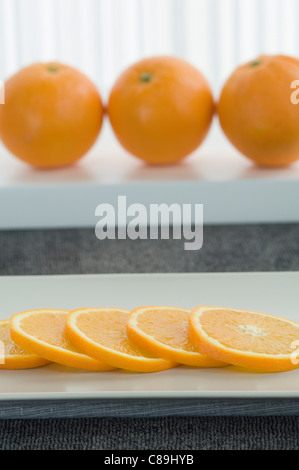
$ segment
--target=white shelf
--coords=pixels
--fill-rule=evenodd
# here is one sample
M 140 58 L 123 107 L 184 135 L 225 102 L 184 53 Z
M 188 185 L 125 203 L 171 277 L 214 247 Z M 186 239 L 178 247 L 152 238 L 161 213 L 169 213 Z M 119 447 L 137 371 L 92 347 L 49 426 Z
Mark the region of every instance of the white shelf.
M 152 203 L 193 203 L 204 204 L 204 220 L 205 224 L 244 223 L 299 222 L 299 162 L 285 168 L 273 169 L 259 168 L 236 151 L 219 130 L 216 120 L 208 137 L 199 149 L 179 164 L 165 167 L 150 167 L 125 152 L 116 141 L 107 122 L 104 127 L 98 141 L 89 154 L 72 167 L 56 170 L 36 170 L 18 160 L 0 146 L 0 229 L 60 228 L 75 227 L 94 227 L 96 223 L 95 210 L 98 204 L 105 202 L 116 205 L 118 195 L 126 195 L 128 204 L 135 202 L 141 203 L 147 206 Z

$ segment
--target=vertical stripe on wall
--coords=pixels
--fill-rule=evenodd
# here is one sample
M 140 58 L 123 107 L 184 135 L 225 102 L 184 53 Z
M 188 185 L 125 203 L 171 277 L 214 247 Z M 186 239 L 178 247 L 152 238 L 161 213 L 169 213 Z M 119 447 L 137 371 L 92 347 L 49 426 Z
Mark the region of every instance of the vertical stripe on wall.
M 95 81 L 103 93 L 107 92 L 120 72 L 127 66 L 137 60 L 150 55 L 166 54 L 177 55 L 186 59 L 203 71 L 216 91 L 227 77 L 238 64 L 252 59 L 262 53 L 282 53 L 299 56 L 299 0 L 0 0 L 0 40 L 1 44 L 0 65 L 0 80 L 3 80 L 23 66 L 38 61 L 58 60 L 80 68 Z

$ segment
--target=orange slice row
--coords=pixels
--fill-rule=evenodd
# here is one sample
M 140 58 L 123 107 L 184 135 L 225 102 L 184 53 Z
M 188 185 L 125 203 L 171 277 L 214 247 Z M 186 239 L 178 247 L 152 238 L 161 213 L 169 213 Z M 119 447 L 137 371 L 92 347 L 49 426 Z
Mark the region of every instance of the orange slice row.
M 64 310 L 43 309 L 41 310 L 25 311 L 12 316 L 10 320 L 10 329 L 11 337 L 15 343 L 27 350 L 52 362 L 56 362 L 67 366 L 97 371 L 114 369 L 112 367 L 100 360 L 97 360 L 82 353 L 69 339 L 65 329 L 68 311 Z
M 0 369 L 24 369 L 38 367 L 45 365 L 49 363 L 46 359 L 25 350 L 18 345 L 11 339 L 10 330 L 10 324 L 9 320 L 1 320 L 0 323 Z
M 117 368 L 140 372 L 154 372 L 169 369 L 181 364 L 197 367 L 222 367 L 231 364 L 269 372 L 289 370 L 299 367 L 299 362 L 295 357 L 294 347 L 299 343 L 299 324 L 292 321 L 267 314 L 234 309 L 200 306 L 191 311 L 183 308 L 155 306 L 137 308 L 131 312 L 117 308 L 85 308 L 71 311 L 51 309 L 42 309 L 23 312 L 13 315 L 10 320 L 0 323 L 0 345 L 5 343 L 5 357 L 3 367 L 10 368 L 38 367 L 50 361 L 73 367 L 99 371 L 105 371 Z
M 299 345 L 299 324 L 293 321 L 263 313 L 225 308 L 201 306 L 196 308 L 191 312 L 190 321 L 190 337 L 197 350 L 204 354 L 210 355 L 216 359 L 224 361 L 243 367 L 269 372 L 276 372 L 294 369 L 299 367 L 296 351 Z
M 178 365 L 172 361 L 159 357 L 159 355 L 153 354 L 141 345 L 139 346 L 128 338 L 126 327 L 130 312 L 122 309 L 100 308 L 82 309 L 75 310 L 69 313 L 66 328 L 67 333 L 73 342 L 84 352 L 94 358 L 101 358 L 116 367 L 134 371 L 153 372 L 169 369 Z
M 127 323 L 127 333 L 129 338 L 137 344 L 147 349 L 153 353 L 172 361 L 182 364 L 200 367 L 216 367 L 228 365 L 222 361 L 216 360 L 200 353 L 195 348 L 189 337 L 189 325 L 190 311 L 182 308 L 152 306 L 154 307 L 141 307 L 133 310 L 129 316 Z

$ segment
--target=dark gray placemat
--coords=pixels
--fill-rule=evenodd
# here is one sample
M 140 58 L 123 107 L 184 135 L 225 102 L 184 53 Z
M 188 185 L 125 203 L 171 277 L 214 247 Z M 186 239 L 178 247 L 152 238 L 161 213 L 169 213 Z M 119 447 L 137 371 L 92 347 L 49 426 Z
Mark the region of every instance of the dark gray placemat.
M 204 241 L 202 249 L 197 251 L 184 251 L 184 240 L 109 240 L 99 241 L 95 236 L 94 230 L 56 230 L 0 232 L 0 275 L 108 273 L 177 272 L 191 272 L 270 271 L 299 270 L 299 224 L 284 225 L 210 226 L 204 228 Z
M 29 450 L 112 450 L 171 450 L 175 451 L 182 450 L 287 450 L 298 449 L 298 419 L 294 417 L 281 418 L 283 417 L 228 417 L 168 418 L 136 419 L 132 418 L 106 419 L 68 419 L 32 420 L 0 421 L 1 449 L 18 450 L 22 449 Z M 111 451 L 104 454 L 111 455 Z
M 97 240 L 93 230 L 69 230 L 0 232 L 0 275 L 103 273 L 138 272 L 198 272 L 299 270 L 299 224 L 283 225 L 216 226 L 204 228 L 204 247 L 198 252 L 184 251 L 182 240 L 130 241 Z M 298 430 L 299 418 L 295 416 L 276 416 L 273 408 L 273 416 L 255 417 L 246 416 L 198 417 L 136 418 L 100 418 L 21 420 L 0 420 L 0 450 L 9 449 L 147 449 L 155 450 L 210 449 L 299 449 Z

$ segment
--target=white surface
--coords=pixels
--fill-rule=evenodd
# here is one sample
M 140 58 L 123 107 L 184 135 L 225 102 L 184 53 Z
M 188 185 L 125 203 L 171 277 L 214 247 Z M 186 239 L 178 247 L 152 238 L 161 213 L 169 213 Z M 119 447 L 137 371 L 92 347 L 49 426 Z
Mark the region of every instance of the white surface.
M 117 207 L 117 196 L 126 195 L 128 204 L 141 203 L 147 207 L 154 203 L 204 204 L 204 222 L 208 224 L 227 223 L 299 222 L 299 161 L 286 168 L 272 169 L 259 168 L 235 150 L 220 131 L 216 120 L 210 132 L 202 146 L 179 164 L 165 167 L 151 167 L 125 152 L 116 141 L 107 122 L 104 127 L 98 141 L 91 151 L 73 167 L 49 171 L 33 169 L 8 153 L 4 148 L 0 146 L 0 229 L 87 227 L 94 227 L 97 221 L 95 210 L 100 203 L 109 203 Z
M 299 161 L 285 168 L 262 168 L 257 166 L 238 152 L 223 135 L 216 118 L 207 137 L 200 147 L 192 154 L 177 164 L 162 167 L 156 166 L 150 166 L 126 152 L 117 142 L 106 119 L 98 141 L 88 154 L 71 167 L 51 170 L 42 170 L 34 169 L 12 156 L 2 145 L 0 149 L 0 187 L 11 187 L 39 185 L 67 185 L 81 183 L 102 184 L 100 185 L 112 184 L 178 181 L 228 182 L 260 179 L 265 180 L 282 180 L 286 179 L 299 180 Z
M 200 304 L 249 309 L 277 315 L 299 321 L 298 296 L 299 272 L 282 273 L 183 274 L 105 275 L 14 277 L 0 277 L 1 305 L 0 318 L 7 318 L 12 314 L 22 310 L 46 307 L 68 309 L 83 307 L 111 306 L 129 309 L 142 305 L 157 304 L 191 308 Z M 107 398 L 200 397 L 299 397 L 299 370 L 277 373 L 259 373 L 249 372 L 233 366 L 216 369 L 201 369 L 181 367 L 166 371 L 154 373 L 133 373 L 121 371 L 97 372 L 81 371 L 54 364 L 37 369 L 18 371 L 0 370 L 0 400 L 29 399 Z

